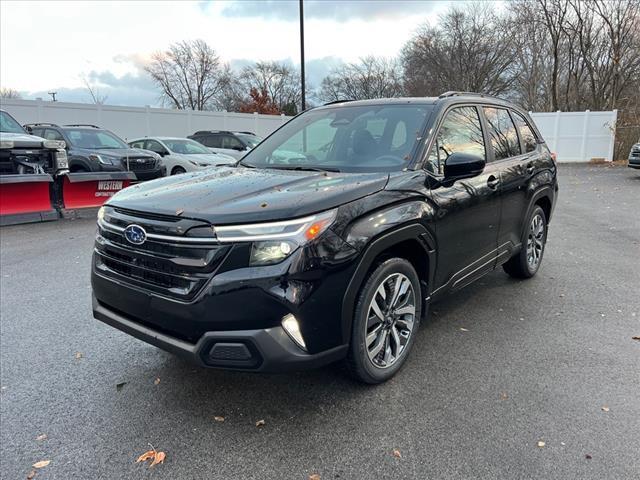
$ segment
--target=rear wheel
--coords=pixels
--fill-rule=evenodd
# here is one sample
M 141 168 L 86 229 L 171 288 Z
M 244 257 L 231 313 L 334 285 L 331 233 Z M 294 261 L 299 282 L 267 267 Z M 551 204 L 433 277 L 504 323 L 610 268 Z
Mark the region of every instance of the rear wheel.
M 528 225 L 520 252 L 509 260 L 503 266 L 504 271 L 511 276 L 517 278 L 530 278 L 535 275 L 541 264 L 547 237 L 547 227 L 546 216 L 543 209 L 539 206 L 536 206 L 528 219 Z
M 347 359 L 348 370 L 356 379 L 369 384 L 381 383 L 392 377 L 403 365 L 411 349 L 421 316 L 421 291 L 418 275 L 410 262 L 401 258 L 393 258 L 383 262 L 370 274 L 360 292 L 354 314 L 350 347 Z
M 183 167 L 177 166 L 173 168 L 171 172 L 171 175 L 174 175 L 186 173 L 186 171 Z

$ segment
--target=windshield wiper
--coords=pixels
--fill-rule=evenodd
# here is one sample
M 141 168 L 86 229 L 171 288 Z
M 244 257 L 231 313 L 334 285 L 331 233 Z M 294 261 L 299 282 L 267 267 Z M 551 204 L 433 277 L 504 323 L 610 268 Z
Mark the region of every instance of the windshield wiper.
M 294 166 L 270 166 L 266 168 L 269 168 L 283 170 L 311 171 L 324 172 L 335 172 L 339 173 L 340 171 L 339 169 L 331 167 L 321 167 L 311 166 L 298 165 Z

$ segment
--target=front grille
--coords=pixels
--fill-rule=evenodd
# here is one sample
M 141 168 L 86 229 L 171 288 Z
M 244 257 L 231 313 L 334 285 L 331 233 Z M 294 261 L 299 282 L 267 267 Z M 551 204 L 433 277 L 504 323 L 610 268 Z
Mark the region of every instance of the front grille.
M 162 221 L 153 221 L 140 217 L 133 217 L 129 211 L 126 216 L 110 208 L 109 215 L 105 215 L 105 220 L 110 220 L 100 225 L 95 245 L 95 267 L 101 275 L 166 296 L 181 300 L 188 301 L 197 295 L 213 275 L 230 249 L 228 245 L 213 243 L 203 244 L 177 242 L 171 239 L 148 238 L 142 245 L 131 245 L 125 238 L 118 224 L 135 224 L 143 227 L 148 232 L 162 230 Z M 173 219 L 168 224 L 175 229 L 177 223 L 185 232 L 192 225 L 202 226 L 202 222 L 183 219 Z
M 146 157 L 130 157 L 127 162 L 126 158 L 122 160 L 122 164 L 124 168 L 133 171 L 140 171 L 153 170 L 156 166 L 156 160 L 152 158 Z
M 0 174 L 18 174 L 20 166 L 19 161 L 28 163 L 34 165 L 41 165 L 45 173 L 54 174 L 56 169 L 55 152 L 50 150 L 40 149 L 16 149 L 6 150 L 0 150 Z

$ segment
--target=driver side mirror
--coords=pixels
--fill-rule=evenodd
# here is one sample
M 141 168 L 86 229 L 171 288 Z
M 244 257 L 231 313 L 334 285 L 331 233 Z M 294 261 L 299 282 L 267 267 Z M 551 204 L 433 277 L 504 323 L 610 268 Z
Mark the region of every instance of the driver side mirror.
M 444 163 L 444 176 L 446 181 L 453 181 L 466 178 L 470 178 L 479 175 L 483 171 L 486 164 L 486 160 L 477 156 L 465 153 L 457 152 L 458 153 L 453 153 L 447 157 Z
M 238 151 L 242 151 L 246 150 L 246 147 L 242 145 L 236 145 L 232 147 L 232 149 Z

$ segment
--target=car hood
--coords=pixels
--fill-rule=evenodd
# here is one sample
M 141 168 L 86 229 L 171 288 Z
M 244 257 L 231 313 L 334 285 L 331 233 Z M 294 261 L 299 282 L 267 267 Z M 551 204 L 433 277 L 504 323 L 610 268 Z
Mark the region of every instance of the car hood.
M 42 148 L 43 138 L 36 136 L 24 133 L 20 133 L 0 132 L 0 140 L 9 141 L 13 141 L 15 146 L 15 147 L 19 148 L 23 147 L 28 148 Z
M 334 173 L 264 169 L 224 167 L 214 170 L 206 170 L 169 177 L 132 186 L 119 192 L 109 200 L 108 205 L 144 212 L 201 219 L 216 225 L 281 220 L 304 216 L 338 206 L 384 189 L 388 179 L 388 173 Z
M 238 163 L 236 159 L 230 156 L 222 154 L 179 154 L 173 153 L 171 154 L 177 157 L 188 161 L 190 160 L 202 163 L 206 163 L 212 165 L 225 165 Z

